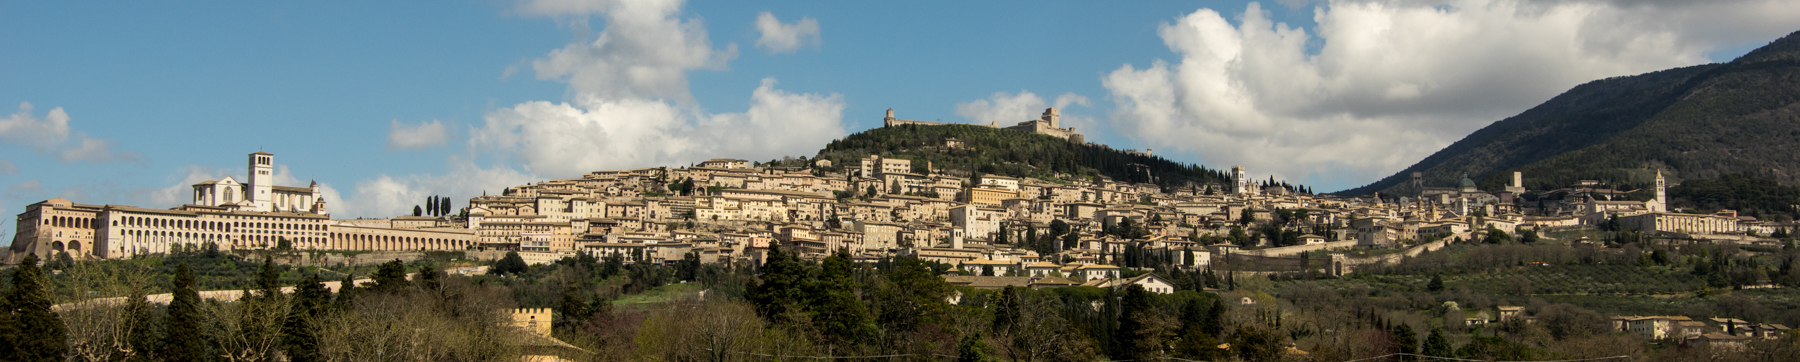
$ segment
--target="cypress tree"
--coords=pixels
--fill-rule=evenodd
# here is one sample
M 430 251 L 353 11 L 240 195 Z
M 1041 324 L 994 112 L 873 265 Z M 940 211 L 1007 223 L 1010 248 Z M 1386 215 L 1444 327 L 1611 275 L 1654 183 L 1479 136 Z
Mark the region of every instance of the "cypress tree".
M 420 267 L 418 274 L 419 286 L 423 289 L 430 291 L 436 291 L 442 289 L 442 280 L 447 277 L 444 272 L 428 264 Z
M 126 308 L 126 319 L 128 334 L 129 357 L 126 361 L 151 361 L 156 360 L 155 354 L 158 349 L 153 311 L 141 289 L 133 289 Z
M 375 284 L 372 289 L 379 292 L 393 292 L 401 290 L 410 285 L 406 278 L 405 266 L 400 260 L 394 259 L 392 261 L 382 264 L 371 277 Z
M 789 306 L 796 305 L 802 299 L 801 288 L 807 273 L 804 266 L 792 255 L 782 252 L 778 244 L 771 243 L 758 279 L 751 284 L 746 292 L 746 299 L 754 305 L 759 315 L 772 321 L 780 322 L 786 320 L 781 316 Z
M 1453 348 L 1448 340 L 1445 336 L 1441 328 L 1434 327 L 1425 341 L 1421 354 L 1437 357 L 1450 357 Z
M 272 257 L 266 255 L 258 273 L 256 282 L 259 289 L 258 294 L 258 298 L 268 301 L 273 301 L 284 296 L 280 289 L 280 285 L 279 280 L 280 274 L 273 265 Z
M 296 287 L 292 305 L 283 325 L 283 346 L 288 358 L 294 362 L 309 362 L 322 360 L 317 351 L 318 337 L 312 323 L 322 316 L 330 300 L 330 292 L 324 286 L 319 276 L 315 273 L 306 276 Z
M 11 290 L 0 293 L 0 360 L 17 360 L 18 330 L 13 312 L 12 304 L 10 299 Z
M 846 249 L 841 248 L 821 262 L 819 277 L 810 282 L 806 287 L 810 301 L 807 305 L 813 322 L 819 326 L 829 343 L 837 347 L 849 347 L 877 334 L 872 315 L 855 293 L 858 287 L 851 274 L 853 269 L 852 258 Z
M 355 300 L 360 288 L 358 288 L 354 282 L 354 274 L 346 274 L 344 278 L 340 281 L 340 286 L 335 299 L 333 300 L 332 307 L 337 310 L 348 310 L 354 306 Z
M 192 271 L 184 262 L 177 266 L 171 303 L 168 308 L 167 328 L 163 345 L 164 349 L 160 357 L 170 361 L 192 361 L 201 360 L 206 356 L 199 305 L 200 301 L 195 285 L 195 277 Z
M 1444 290 L 1445 286 L 1440 276 L 1438 275 L 1433 275 L 1432 279 L 1428 283 L 1427 289 L 1432 292 L 1438 292 Z
M 1399 353 L 1404 353 L 1413 354 L 1418 352 L 1419 342 L 1416 334 L 1412 328 L 1407 323 L 1400 323 L 1393 328 L 1394 340 L 1397 345 Z
M 27 254 L 13 274 L 13 288 L 8 296 L 16 332 L 15 343 L 17 361 L 61 361 L 68 352 L 66 327 L 57 313 L 51 311 L 52 303 L 46 280 L 37 265 L 38 261 L 35 254 Z

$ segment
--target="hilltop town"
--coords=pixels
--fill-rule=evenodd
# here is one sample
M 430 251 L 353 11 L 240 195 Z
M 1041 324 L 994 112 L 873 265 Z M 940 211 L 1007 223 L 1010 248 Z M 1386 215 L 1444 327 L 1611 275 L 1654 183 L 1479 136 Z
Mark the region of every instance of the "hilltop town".
M 1409 248 L 1484 237 L 1491 230 L 1513 235 L 1612 223 L 1629 230 L 1691 238 L 1770 243 L 1753 235 L 1771 235 L 1794 226 L 1731 215 L 1670 212 L 1660 174 L 1653 199 L 1646 201 L 1613 200 L 1623 194 L 1589 181 L 1544 193 L 1558 196 L 1525 203 L 1523 174 L 1498 193 L 1479 190 L 1468 178 L 1453 186 L 1424 185 L 1415 176 L 1410 194 L 1344 197 L 1303 193 L 1279 183 L 1255 179 L 1243 165 L 1231 168 L 1229 183 L 1169 187 L 1097 177 L 1021 178 L 939 169 L 905 159 L 868 155 L 854 165 L 834 167 L 829 160 L 780 164 L 721 158 L 684 166 L 592 171 L 580 177 L 519 185 L 471 199 L 455 213 L 431 204 L 432 215 L 399 216 L 387 219 L 332 219 L 315 183 L 307 187 L 272 186 L 273 153 L 250 153 L 249 174 L 241 181 L 231 178 L 195 183 L 192 203 L 169 209 L 82 204 L 59 198 L 29 205 L 19 216 L 9 261 L 27 253 L 47 258 L 64 251 L 78 259 L 117 259 L 214 245 L 225 250 L 280 248 L 307 250 L 511 250 L 539 263 L 574 255 L 619 256 L 633 262 L 670 263 L 693 255 L 705 263 L 756 263 L 770 247 L 782 247 L 814 260 L 843 248 L 862 262 L 903 255 L 956 265 L 975 275 L 1062 276 L 1079 283 L 1105 279 L 1099 269 L 1164 265 L 1177 269 L 1286 270 L 1316 269 L 1334 275 L 1349 272 L 1357 265 L 1390 261 L 1353 258 L 1344 251 Z M 1008 129 L 1082 142 L 1057 125 L 1054 107 L 1041 118 Z M 885 127 L 932 127 L 937 125 L 894 119 L 890 109 Z M 1312 252 L 1316 262 L 1285 260 Z
M 834 144 L 818 156 L 756 162 L 723 157 L 687 165 L 592 171 L 577 177 L 515 185 L 456 204 L 445 198 L 422 199 L 414 214 L 383 218 L 334 219 L 316 181 L 305 188 L 273 184 L 274 153 L 249 153 L 246 176 L 193 183 L 190 203 L 168 209 L 84 204 L 58 197 L 26 206 L 4 259 L 15 264 L 31 255 L 61 269 L 82 262 L 164 257 L 230 265 L 254 255 L 299 266 L 345 270 L 324 290 L 390 289 L 408 268 L 392 258 L 410 258 L 423 273 L 526 275 L 535 267 L 614 278 L 633 270 L 613 292 L 564 291 L 562 307 L 553 313 L 540 301 L 512 311 L 512 325 L 539 337 L 512 346 L 570 358 L 596 355 L 557 338 L 592 338 L 565 328 L 608 309 L 580 304 L 654 289 L 673 279 L 726 289 L 756 308 L 788 303 L 766 297 L 798 260 L 822 267 L 813 283 L 829 282 L 833 264 L 879 269 L 908 265 L 930 271 L 926 277 L 951 288 L 927 294 L 948 305 L 979 306 L 1014 290 L 1066 289 L 1058 300 L 1104 299 L 1080 290 L 1139 291 L 1212 307 L 1182 307 L 1183 330 L 1195 326 L 1194 313 L 1223 313 L 1229 307 L 1304 317 L 1316 323 L 1410 335 L 1359 308 L 1445 315 L 1431 335 L 1469 341 L 1457 356 L 1528 356 L 1483 351 L 1482 330 L 1529 335 L 1522 323 L 1635 336 L 1647 340 L 1734 348 L 1791 335 L 1775 314 L 1720 306 L 1710 318 L 1662 313 L 1667 308 L 1618 307 L 1608 320 L 1574 306 L 1538 301 L 1540 294 L 1674 292 L 1708 298 L 1711 288 L 1776 288 L 1796 284 L 1791 269 L 1758 266 L 1757 254 L 1791 249 L 1794 222 L 1672 208 L 1666 179 L 1658 172 L 1653 187 L 1620 191 L 1601 181 L 1583 181 L 1552 190 L 1529 190 L 1521 172 L 1500 189 L 1484 190 L 1467 177 L 1452 185 L 1428 185 L 1418 173 L 1395 194 L 1331 195 L 1252 174 L 1242 165 L 1220 173 L 1196 166 L 1162 166 L 1145 151 L 1118 151 L 1087 143 L 1071 128 L 1060 128 L 1054 107 L 1038 118 L 1007 128 L 897 120 L 889 110 L 883 127 L 864 134 L 944 129 L 920 147 L 927 153 L 893 149 L 846 157 L 855 147 Z M 1411 294 L 1405 285 L 1430 274 L 1428 291 L 1401 305 L 1342 306 L 1301 314 L 1310 283 L 1286 283 L 1280 299 L 1269 299 L 1267 281 L 1336 278 Z M 1006 168 L 971 163 L 994 139 L 1079 146 L 1113 164 L 1106 168 L 1063 163 L 1053 167 L 1010 161 Z M 1620 262 L 1654 270 L 1681 270 L 1680 276 L 1614 276 L 1615 280 L 1522 278 L 1560 261 L 1581 264 L 1555 273 L 1590 273 Z M 1194 338 L 1250 338 L 1263 322 L 1238 312 L 1204 320 L 1230 319 L 1239 330 L 1196 333 Z M 1096 313 L 1122 308 L 1117 321 L 1174 311 L 1093 301 Z M 1331 350 L 1332 339 L 1294 335 L 1311 350 L 1349 356 L 1385 352 Z M 1065 337 L 1067 343 L 1120 338 L 1108 327 Z M 357 268 L 386 261 L 373 282 L 351 281 Z M 209 291 L 206 298 L 257 302 L 256 293 Z M 882 283 L 863 284 L 863 303 L 880 304 Z M 1101 345 L 1100 353 L 1127 355 L 1149 353 L 1121 345 Z M 1221 348 L 1188 350 L 1175 355 L 1217 357 Z M 259 286 L 275 291 L 276 277 L 259 275 Z M 449 256 L 448 263 L 420 259 L 425 252 Z M 919 157 L 941 149 L 961 158 Z M 1571 323 L 1568 312 L 1593 317 Z M 561 325 L 553 338 L 548 320 Z M 1441 306 L 1430 293 L 1446 293 Z M 1290 346 L 1288 354 L 1310 353 Z

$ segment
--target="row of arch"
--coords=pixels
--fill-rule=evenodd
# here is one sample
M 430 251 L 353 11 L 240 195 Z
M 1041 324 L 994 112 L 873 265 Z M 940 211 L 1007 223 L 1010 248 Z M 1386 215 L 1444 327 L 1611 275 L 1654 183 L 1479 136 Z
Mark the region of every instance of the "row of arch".
M 473 242 L 467 240 L 387 235 L 379 235 L 348 233 L 333 233 L 332 237 L 338 249 L 361 250 L 458 250 L 473 246 Z
M 44 224 L 59 227 L 86 228 L 90 229 L 94 228 L 93 218 L 87 217 L 53 216 L 54 217 L 44 220 Z

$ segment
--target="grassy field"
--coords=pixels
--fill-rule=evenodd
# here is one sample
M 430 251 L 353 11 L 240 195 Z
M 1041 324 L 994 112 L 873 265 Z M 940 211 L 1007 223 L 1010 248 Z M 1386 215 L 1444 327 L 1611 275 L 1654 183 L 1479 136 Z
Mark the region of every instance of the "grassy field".
M 626 295 L 612 302 L 615 307 L 630 308 L 642 308 L 679 299 L 697 296 L 704 287 L 698 283 L 677 283 L 653 288 L 643 293 Z

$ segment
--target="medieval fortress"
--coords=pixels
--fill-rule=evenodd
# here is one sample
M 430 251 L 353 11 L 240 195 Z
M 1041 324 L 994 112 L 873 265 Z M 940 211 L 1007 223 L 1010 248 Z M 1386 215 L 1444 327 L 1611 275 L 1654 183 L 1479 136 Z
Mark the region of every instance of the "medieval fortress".
M 1038 134 L 1042 134 L 1064 139 L 1078 143 L 1085 143 L 1084 136 L 1076 132 L 1076 128 L 1061 128 L 1059 122 L 1060 115 L 1057 108 L 1047 108 L 1040 118 L 1021 122 L 1015 125 L 1004 127 L 1005 129 Z M 895 117 L 894 109 L 887 109 L 883 127 L 892 127 L 906 125 L 936 126 L 941 125 L 969 125 L 971 124 L 921 121 L 900 119 Z M 973 125 L 994 128 L 1001 128 L 996 121 L 986 125 L 973 124 Z

